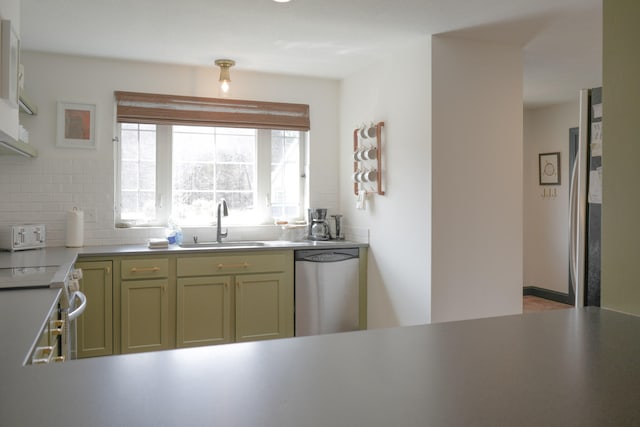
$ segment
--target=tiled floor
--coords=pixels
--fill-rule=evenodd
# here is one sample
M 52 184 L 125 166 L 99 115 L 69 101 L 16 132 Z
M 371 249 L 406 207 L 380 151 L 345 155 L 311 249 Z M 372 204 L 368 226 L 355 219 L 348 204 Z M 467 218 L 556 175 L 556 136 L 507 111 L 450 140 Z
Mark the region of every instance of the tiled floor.
M 549 310 L 562 309 L 573 308 L 573 306 L 549 300 L 534 296 L 527 295 L 523 297 L 523 313 L 528 313 Z

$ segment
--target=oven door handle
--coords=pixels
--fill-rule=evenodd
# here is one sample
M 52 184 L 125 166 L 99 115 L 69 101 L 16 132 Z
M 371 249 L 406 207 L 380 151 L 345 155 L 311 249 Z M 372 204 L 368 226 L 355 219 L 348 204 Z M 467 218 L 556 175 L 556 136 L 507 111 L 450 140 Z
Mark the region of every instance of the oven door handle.
M 85 311 L 87 303 L 87 299 L 85 294 L 80 291 L 76 291 L 74 294 L 74 298 L 78 298 L 80 301 L 80 305 L 68 314 L 68 317 L 69 321 L 75 320 L 78 317 Z

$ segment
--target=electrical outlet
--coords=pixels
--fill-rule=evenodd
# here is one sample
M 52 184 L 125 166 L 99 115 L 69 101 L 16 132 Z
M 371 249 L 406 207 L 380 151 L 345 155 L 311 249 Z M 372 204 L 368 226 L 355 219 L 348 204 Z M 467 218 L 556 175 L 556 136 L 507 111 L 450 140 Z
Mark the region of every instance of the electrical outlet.
M 95 208 L 87 208 L 84 210 L 85 222 L 88 223 L 96 223 L 97 221 L 97 209 Z

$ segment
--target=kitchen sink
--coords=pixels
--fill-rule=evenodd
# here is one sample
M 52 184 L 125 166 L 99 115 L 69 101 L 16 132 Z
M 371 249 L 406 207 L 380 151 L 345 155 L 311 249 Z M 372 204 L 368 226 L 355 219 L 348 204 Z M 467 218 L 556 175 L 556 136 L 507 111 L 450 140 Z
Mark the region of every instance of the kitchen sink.
M 311 242 L 309 241 L 289 241 L 275 240 L 273 241 L 268 241 L 264 242 L 266 247 L 267 246 L 272 246 L 276 247 L 285 246 L 287 247 L 292 246 L 309 246 Z
M 213 241 L 209 242 L 187 243 L 180 244 L 181 248 L 214 248 L 237 247 L 252 247 L 265 246 L 265 242 L 259 241 L 226 241 L 220 242 Z

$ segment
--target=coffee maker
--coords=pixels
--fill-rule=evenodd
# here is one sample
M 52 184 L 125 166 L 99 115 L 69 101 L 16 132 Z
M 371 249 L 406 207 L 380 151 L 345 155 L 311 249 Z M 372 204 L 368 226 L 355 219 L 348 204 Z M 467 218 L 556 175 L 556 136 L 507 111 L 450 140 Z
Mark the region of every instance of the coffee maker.
M 308 228 L 308 239 L 318 241 L 329 240 L 331 236 L 330 235 L 330 230 L 329 225 L 327 219 L 327 208 L 317 208 L 315 209 L 308 209 L 308 222 L 309 220 Z

